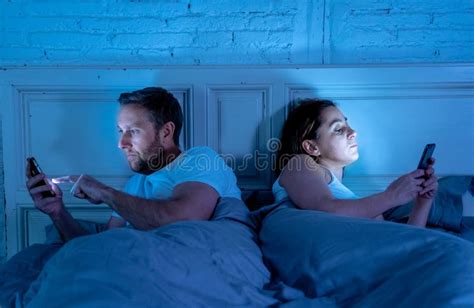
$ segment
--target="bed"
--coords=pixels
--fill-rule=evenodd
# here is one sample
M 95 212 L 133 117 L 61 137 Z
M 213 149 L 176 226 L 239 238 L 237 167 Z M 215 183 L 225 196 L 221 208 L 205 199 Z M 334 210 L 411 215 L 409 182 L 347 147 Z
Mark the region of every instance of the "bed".
M 306 299 L 326 300 L 338 307 L 414 307 L 419 306 L 430 307 L 471 306 L 474 302 L 474 245 L 462 239 L 445 233 L 394 223 L 344 217 L 319 212 L 296 209 L 288 202 L 283 204 L 264 219 L 260 235 L 262 251 L 272 272 L 278 273 L 278 277 L 289 286 L 303 291 Z
M 180 222 L 147 232 L 126 228 L 102 232 L 105 225 L 84 221 L 80 223 L 92 234 L 64 244 L 52 225 L 46 227 L 47 241 L 43 244 L 34 244 L 12 258 L 0 268 L 0 304 L 13 307 L 116 306 L 264 306 L 279 305 L 293 307 L 320 306 L 324 307 L 423 306 L 468 306 L 474 304 L 474 245 L 472 236 L 474 217 L 459 219 L 462 211 L 449 211 L 439 217 L 430 215 L 430 229 L 421 229 L 394 222 L 385 222 L 332 215 L 326 213 L 296 209 L 289 200 L 265 205 L 272 199 L 269 191 L 256 191 L 245 194 L 248 207 L 255 208 L 250 214 L 244 209 L 229 222 L 227 213 L 243 205 L 241 200 L 230 198 L 221 198 L 211 221 Z M 452 177 L 442 179 L 435 207 L 447 206 L 442 201 L 455 208 L 461 207 L 458 197 L 465 191 L 467 180 L 472 181 L 473 177 Z M 386 219 L 403 220 L 405 212 L 401 206 L 397 212 L 386 212 Z
M 474 217 L 462 217 L 461 195 L 474 188 L 474 177 L 447 177 L 440 180 L 440 186 L 433 209 L 428 220 L 428 228 L 413 227 L 405 224 L 410 203 L 383 214 L 386 221 L 381 221 L 332 215 L 324 212 L 297 209 L 290 199 L 265 207 L 256 213 L 261 225 L 259 236 L 263 255 L 270 270 L 288 286 L 303 291 L 305 301 L 322 300 L 328 301 L 338 307 L 390 307 L 394 306 L 411 307 L 421 306 L 425 307 L 470 306 L 474 303 L 474 236 Z
M 459 210 L 432 217 L 435 226 L 450 231 L 422 230 L 395 223 L 404 219 L 405 207 L 386 215 L 392 222 L 383 223 L 296 210 L 291 203 L 273 204 L 268 191 L 274 180 L 272 169 L 276 137 L 285 118 L 289 100 L 313 96 L 333 98 L 350 114 L 353 125 L 368 132 L 360 141 L 385 150 L 361 153 L 365 159 L 346 173 L 345 183 L 360 196 L 380 191 L 399 174 L 416 163 L 423 144 L 434 141 L 440 149 L 437 172 L 443 176 L 470 177 L 474 172 L 474 145 L 464 143 L 465 138 L 474 138 L 474 131 L 467 131 L 468 136 L 457 134 L 458 127 L 471 127 L 474 116 L 473 65 L 343 67 L 317 67 L 121 68 L 6 68 L 0 72 L 0 91 L 5 100 L 2 111 L 5 171 L 8 264 L 3 265 L 0 280 L 0 303 L 9 306 L 109 306 L 185 306 L 343 306 L 455 305 L 474 305 L 474 245 L 452 232 L 471 238 L 470 220 L 460 223 L 459 201 L 453 208 Z M 24 187 L 23 158 L 34 154 L 49 176 L 88 173 L 114 188 L 121 188 L 131 174 L 115 146 L 114 117 L 118 93 L 150 85 L 160 85 L 170 89 L 182 105 L 185 115 L 181 144 L 184 149 L 200 145 L 210 146 L 223 155 L 236 172 L 246 205 L 237 200 L 221 200 L 213 221 L 179 223 L 147 232 L 128 229 L 100 232 L 111 211 L 105 206 L 92 206 L 66 195 L 65 201 L 70 210 L 93 234 L 62 245 L 48 219 L 34 208 Z M 410 138 L 394 137 L 389 142 L 374 136 L 373 122 L 364 120 L 367 116 L 384 117 L 387 109 L 395 122 L 411 110 L 415 116 L 428 108 L 429 113 L 418 133 Z M 253 213 L 231 221 L 218 218 L 230 203 Z M 376 125 L 379 130 L 392 128 L 395 136 L 406 136 L 411 127 L 395 126 L 388 121 Z M 376 158 L 383 163 L 371 167 L 366 162 Z M 82 127 L 82 135 L 73 134 Z

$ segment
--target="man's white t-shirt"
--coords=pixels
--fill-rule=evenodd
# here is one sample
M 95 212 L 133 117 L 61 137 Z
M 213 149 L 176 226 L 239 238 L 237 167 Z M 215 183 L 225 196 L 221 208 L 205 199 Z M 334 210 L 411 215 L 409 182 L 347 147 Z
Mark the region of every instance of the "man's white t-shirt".
M 124 192 L 134 196 L 149 199 L 167 199 L 171 197 L 174 187 L 185 182 L 200 182 L 208 185 L 214 188 L 220 197 L 231 197 L 241 199 L 241 192 L 237 185 L 237 181 L 234 172 L 216 152 L 208 147 L 195 147 L 182 153 L 172 162 L 163 168 L 149 175 L 137 174 L 131 177 L 124 188 Z M 111 216 L 122 217 L 114 211 Z

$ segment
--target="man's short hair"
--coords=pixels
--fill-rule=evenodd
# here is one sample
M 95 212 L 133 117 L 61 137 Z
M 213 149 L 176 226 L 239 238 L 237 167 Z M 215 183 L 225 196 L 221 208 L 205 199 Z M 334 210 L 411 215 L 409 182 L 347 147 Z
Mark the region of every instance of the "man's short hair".
M 150 121 L 154 123 L 156 130 L 159 131 L 166 122 L 174 122 L 175 128 L 173 139 L 175 144 L 179 146 L 179 138 L 182 127 L 183 116 L 181 108 L 176 98 L 169 92 L 163 88 L 159 87 L 149 87 L 131 92 L 122 93 L 118 100 L 121 106 L 136 104 L 144 107 L 149 111 L 150 117 Z

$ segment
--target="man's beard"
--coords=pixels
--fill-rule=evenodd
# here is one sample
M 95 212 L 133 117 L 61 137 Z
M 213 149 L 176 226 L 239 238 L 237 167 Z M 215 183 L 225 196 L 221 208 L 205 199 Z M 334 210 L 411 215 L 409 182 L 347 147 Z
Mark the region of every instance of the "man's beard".
M 148 149 L 146 149 L 143 153 L 138 155 L 136 161 L 130 164 L 131 169 L 138 173 L 146 174 L 150 174 L 164 167 L 166 164 L 164 157 L 164 149 L 158 137 L 153 142 Z

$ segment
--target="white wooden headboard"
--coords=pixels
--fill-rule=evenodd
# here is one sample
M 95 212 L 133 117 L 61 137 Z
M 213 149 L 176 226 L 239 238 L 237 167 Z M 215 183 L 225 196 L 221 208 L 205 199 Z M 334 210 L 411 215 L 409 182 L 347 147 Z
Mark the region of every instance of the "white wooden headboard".
M 271 152 L 286 115 L 289 100 L 305 97 L 321 97 L 334 99 L 348 117 L 351 124 L 358 132 L 361 159 L 346 171 L 346 182 L 357 194 L 364 195 L 382 190 L 395 176 L 414 169 L 424 145 L 429 142 L 436 142 L 437 172 L 442 175 L 474 174 L 474 64 L 459 65 L 405 65 L 353 67 L 326 66 L 318 67 L 195 67 L 119 68 L 90 67 L 34 68 L 7 68 L 0 71 L 0 90 L 2 101 L 3 135 L 7 224 L 7 252 L 9 257 L 24 247 L 44 240 L 44 226 L 50 222 L 47 217 L 35 210 L 25 187 L 24 165 L 26 156 L 34 155 L 46 173 L 51 177 L 69 174 L 87 173 L 116 188 L 121 188 L 131 173 L 117 145 L 115 114 L 118 109 L 117 98 L 121 92 L 134 90 L 148 86 L 161 86 L 170 90 L 182 104 L 184 112 L 184 129 L 180 143 L 184 149 L 199 145 L 208 145 L 224 155 L 235 169 L 242 189 L 269 189 L 274 179 L 270 167 L 274 158 Z M 92 206 L 71 197 L 65 189 L 65 202 L 75 217 L 97 221 L 107 221 L 110 211 L 106 206 Z

